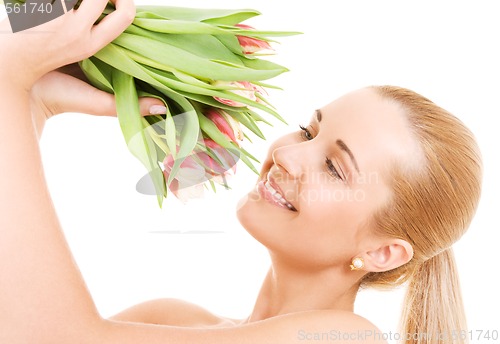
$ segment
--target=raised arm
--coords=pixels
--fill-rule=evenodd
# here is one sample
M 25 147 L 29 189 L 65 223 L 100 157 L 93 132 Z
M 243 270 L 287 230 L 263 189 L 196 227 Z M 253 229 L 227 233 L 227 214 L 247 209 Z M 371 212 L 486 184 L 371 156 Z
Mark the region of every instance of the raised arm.
M 72 257 L 60 227 L 45 181 L 34 120 L 31 114 L 30 94 L 33 84 L 44 74 L 63 65 L 75 62 L 94 53 L 123 31 L 132 20 L 134 12 L 133 2 L 128 0 L 116 1 L 117 11 L 96 27 L 92 26 L 106 5 L 106 0 L 84 1 L 79 11 L 73 11 L 26 33 L 0 34 L 0 172 L 0 275 L 2 279 L 0 287 L 0 343 L 70 343 L 94 333 L 101 320 Z

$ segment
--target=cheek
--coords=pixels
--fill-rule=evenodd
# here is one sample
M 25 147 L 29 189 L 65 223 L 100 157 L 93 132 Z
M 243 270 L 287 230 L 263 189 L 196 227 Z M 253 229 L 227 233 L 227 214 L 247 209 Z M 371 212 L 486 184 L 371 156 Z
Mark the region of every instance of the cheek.
M 353 190 L 340 187 L 338 188 L 332 188 L 319 194 L 320 198 L 313 199 L 314 193 L 310 193 L 310 198 L 301 208 L 301 227 L 307 227 L 309 234 L 314 233 L 314 235 L 330 241 L 337 241 L 341 240 L 347 242 L 354 239 L 359 228 L 362 228 L 364 223 L 369 219 L 372 213 L 372 208 L 364 198 L 360 196 L 363 193 L 359 192 L 357 197 Z

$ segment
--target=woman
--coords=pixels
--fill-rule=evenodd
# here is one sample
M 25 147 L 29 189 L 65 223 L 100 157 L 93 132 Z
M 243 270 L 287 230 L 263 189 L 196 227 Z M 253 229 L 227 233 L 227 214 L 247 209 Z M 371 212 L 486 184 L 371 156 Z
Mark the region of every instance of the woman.
M 412 91 L 395 87 L 370 87 L 350 93 L 315 111 L 309 125 L 276 141 L 270 148 L 255 188 L 242 201 L 238 209 L 239 220 L 249 233 L 268 248 L 273 262 L 252 312 L 244 321 L 220 318 L 196 306 L 172 300 L 151 301 L 131 308 L 109 319 L 102 319 L 96 309 L 67 247 L 44 180 L 38 144 L 46 119 L 58 113 L 73 111 L 112 116 L 114 107 L 113 98 L 72 77 L 53 70 L 90 56 L 120 33 L 132 21 L 134 10 L 133 1 L 116 0 L 117 10 L 96 26 L 92 26 L 106 4 L 103 0 L 84 2 L 79 9 L 32 30 L 35 34 L 1 36 L 0 113 L 2 117 L 0 157 L 2 171 L 0 213 L 0 274 L 9 277 L 0 283 L 0 307 L 3 311 L 0 326 L 0 342 L 5 343 L 227 343 L 287 343 L 324 340 L 335 340 L 339 343 L 386 342 L 375 326 L 352 311 L 358 288 L 367 286 L 392 287 L 409 281 L 402 335 L 410 343 L 436 342 L 433 335 L 456 336 L 457 342 L 464 341 L 459 335 L 465 324 L 451 246 L 466 230 L 474 214 L 480 194 L 481 168 L 479 153 L 471 133 L 453 116 Z M 145 116 L 151 107 L 159 104 L 154 99 L 141 99 L 141 106 Z

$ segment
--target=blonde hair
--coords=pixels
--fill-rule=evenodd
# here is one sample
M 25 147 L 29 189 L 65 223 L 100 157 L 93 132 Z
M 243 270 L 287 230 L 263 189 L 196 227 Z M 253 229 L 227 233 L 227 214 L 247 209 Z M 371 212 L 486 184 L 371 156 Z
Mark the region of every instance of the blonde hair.
M 392 270 L 380 273 L 369 273 L 362 279 L 362 286 L 393 287 L 408 282 L 400 333 L 404 343 L 418 344 L 443 342 L 466 343 L 466 323 L 457 271 L 451 246 L 462 236 L 469 226 L 477 207 L 480 196 L 482 173 L 480 153 L 473 135 L 461 121 L 426 98 L 410 90 L 392 86 L 375 86 L 371 88 L 384 98 L 400 106 L 406 114 L 411 132 L 419 143 L 424 159 L 422 165 L 411 169 L 395 166 L 391 177 L 393 196 L 388 205 L 374 215 L 375 228 L 383 235 L 404 239 L 413 245 L 414 256 L 407 264 Z

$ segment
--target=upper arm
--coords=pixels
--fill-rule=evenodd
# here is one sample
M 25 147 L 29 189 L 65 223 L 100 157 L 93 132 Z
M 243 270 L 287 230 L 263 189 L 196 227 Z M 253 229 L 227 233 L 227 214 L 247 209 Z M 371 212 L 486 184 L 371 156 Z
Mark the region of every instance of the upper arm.
M 35 130 L 30 114 L 28 93 L 10 87 L 0 80 L 0 116 L 2 123 L 0 127 L 0 173 L 0 275 L 2 279 L 0 286 L 0 341 L 12 343 L 36 341 L 42 344 L 45 339 L 60 336 L 64 337 L 100 320 L 99 316 L 65 240 L 48 189 L 44 176 L 41 155 Z
M 131 307 L 121 312 L 110 318 L 112 320 L 133 322 L 166 325 L 177 326 L 196 327 L 213 326 L 219 324 L 221 319 L 199 306 L 177 299 L 166 298 L 148 301 Z

